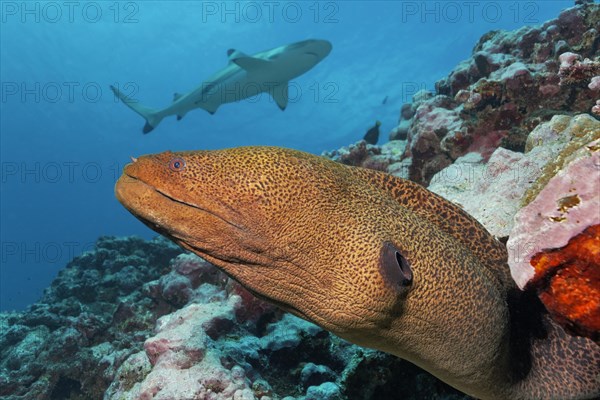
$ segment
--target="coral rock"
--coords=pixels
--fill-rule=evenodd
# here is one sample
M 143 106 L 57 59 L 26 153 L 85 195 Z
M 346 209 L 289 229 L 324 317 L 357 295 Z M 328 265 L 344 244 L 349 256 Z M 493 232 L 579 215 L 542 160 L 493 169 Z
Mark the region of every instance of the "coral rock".
M 476 151 L 459 158 L 451 165 L 434 175 L 428 188 L 449 200 L 461 205 L 466 211 L 477 219 L 496 237 L 508 237 L 512 230 L 514 217 L 523 206 L 522 199 L 527 196 L 531 196 L 538 182 L 545 186 L 548 180 L 540 180 L 546 168 L 555 169 L 547 166 L 560 159 L 557 155 L 572 152 L 569 147 L 574 145 L 576 149 L 583 146 L 583 141 L 590 139 L 595 132 L 600 132 L 600 123 L 584 114 L 574 117 L 557 115 L 549 122 L 539 125 L 530 133 L 526 142 L 526 153 L 515 152 L 499 147 L 487 161 Z
M 592 107 L 591 112 L 596 115 L 599 116 L 600 116 L 600 100 L 597 100 L 595 105 Z
M 335 379 L 335 373 L 328 367 L 324 365 L 317 365 L 313 363 L 307 363 L 303 368 L 301 372 L 301 383 L 306 387 L 314 386 L 319 385 L 325 382 L 330 381 Z
M 341 397 L 340 389 L 335 383 L 331 382 L 326 382 L 318 386 L 313 386 L 309 387 L 306 395 L 303 400 L 339 400 Z

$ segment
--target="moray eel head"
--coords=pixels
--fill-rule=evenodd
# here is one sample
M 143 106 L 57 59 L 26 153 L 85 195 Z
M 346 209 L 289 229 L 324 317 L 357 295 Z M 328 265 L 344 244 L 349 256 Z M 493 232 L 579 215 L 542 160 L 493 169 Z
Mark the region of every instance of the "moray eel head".
M 394 226 L 366 216 L 386 206 L 375 195 L 365 196 L 366 187 L 353 177 L 349 168 L 335 163 L 322 163 L 320 158 L 291 150 L 249 147 L 218 151 L 170 152 L 139 157 L 126 167 L 115 188 L 118 200 L 132 213 L 151 228 L 175 241 L 183 247 L 214 263 L 253 292 L 272 301 L 284 309 L 340 334 L 354 334 L 390 325 L 390 318 L 401 313 L 403 303 L 413 287 L 413 267 L 400 242 L 393 238 Z M 389 207 L 396 203 L 388 198 Z

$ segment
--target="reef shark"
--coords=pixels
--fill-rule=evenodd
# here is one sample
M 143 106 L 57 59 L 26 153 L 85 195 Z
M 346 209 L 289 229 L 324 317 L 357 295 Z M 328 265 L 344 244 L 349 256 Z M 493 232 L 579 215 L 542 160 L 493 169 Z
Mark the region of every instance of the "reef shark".
M 186 94 L 175 93 L 172 104 L 165 108 L 157 110 L 140 104 L 137 100 L 129 97 L 113 86 L 109 86 L 114 94 L 126 105 L 145 119 L 146 123 L 143 129 L 143 133 L 150 133 L 166 116 L 175 115 L 179 121 L 191 110 L 201 108 L 212 114 L 223 104 L 239 101 L 265 92 L 270 94 L 281 110 L 285 109 L 288 103 L 288 84 L 290 80 L 303 74 L 311 69 L 329 54 L 332 48 L 331 43 L 325 40 L 311 39 L 286 45 L 260 52 L 250 56 L 240 51 L 233 49 L 226 51 L 229 61 L 226 67 L 214 74 L 195 89 Z

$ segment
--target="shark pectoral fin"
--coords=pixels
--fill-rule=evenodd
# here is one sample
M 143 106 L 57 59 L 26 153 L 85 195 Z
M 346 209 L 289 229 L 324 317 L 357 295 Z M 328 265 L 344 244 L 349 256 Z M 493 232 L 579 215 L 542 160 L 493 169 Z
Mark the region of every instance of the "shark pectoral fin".
M 143 133 L 146 134 L 150 132 L 155 128 L 147 122 L 146 122 L 143 128 Z
M 284 111 L 288 103 L 288 82 L 284 83 L 274 87 L 270 92 L 271 95 L 281 110 Z
M 272 64 L 271 62 L 258 58 L 247 56 L 243 57 L 240 57 L 230 60 L 243 69 L 249 72 L 260 70 L 263 70 L 270 67 Z
M 179 93 L 174 93 L 173 98 L 173 102 L 175 102 L 180 99 L 183 95 Z
M 251 57 L 246 54 L 238 50 L 234 49 L 231 49 L 227 50 L 227 55 L 230 62 L 238 58 L 249 57 Z
M 182 115 L 177 115 L 176 119 L 178 120 L 176 121 L 179 121 L 186 115 L 184 114 L 180 114 Z

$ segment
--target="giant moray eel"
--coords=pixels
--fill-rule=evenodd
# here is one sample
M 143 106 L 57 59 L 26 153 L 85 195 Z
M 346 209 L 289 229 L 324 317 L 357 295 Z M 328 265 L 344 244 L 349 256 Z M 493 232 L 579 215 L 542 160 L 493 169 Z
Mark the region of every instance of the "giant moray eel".
M 216 151 L 172 152 L 143 156 L 126 166 L 116 186 L 116 196 L 125 207 L 146 225 L 214 264 L 257 295 L 356 344 L 388 352 L 412 362 L 465 393 L 484 399 L 586 399 L 600 396 L 600 346 L 589 339 L 571 336 L 550 320 L 535 296 L 517 291 L 508 271 L 506 248 L 460 208 L 416 184 L 379 172 L 346 166 L 312 155 L 287 149 L 267 147 L 248 147 Z

